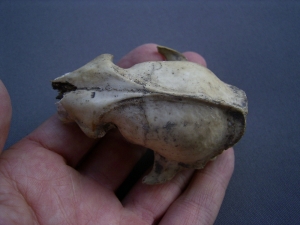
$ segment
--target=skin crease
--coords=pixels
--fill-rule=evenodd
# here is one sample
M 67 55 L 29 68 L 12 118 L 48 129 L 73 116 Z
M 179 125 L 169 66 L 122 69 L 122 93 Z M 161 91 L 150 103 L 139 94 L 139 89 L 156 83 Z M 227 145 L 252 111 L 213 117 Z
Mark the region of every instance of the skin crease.
M 234 168 L 234 154 L 233 149 L 227 150 L 214 161 L 210 162 L 203 170 L 187 170 L 180 173 L 170 181 L 164 184 L 151 186 L 137 182 L 122 202 L 117 199 L 114 192 L 122 183 L 145 151 L 142 147 L 136 146 L 126 142 L 116 130 L 110 132 L 103 138 L 99 140 L 88 139 L 75 124 L 62 124 L 55 114 L 34 131 L 4 152 L 0 156 L 0 224 L 79 224 L 111 224 L 116 225 L 145 224 L 182 224 L 186 225 L 205 224 L 212 224 L 215 220 L 224 197 L 226 189 Z M 137 63 L 154 60 L 162 60 L 162 56 L 157 52 L 155 44 L 145 44 L 135 49 L 122 58 L 118 65 L 127 68 Z M 9 94 L 0 80 L 0 147 L 3 148 L 8 133 L 11 116 L 11 107 Z M 190 60 L 206 66 L 205 60 L 195 52 L 187 52 L 183 54 Z

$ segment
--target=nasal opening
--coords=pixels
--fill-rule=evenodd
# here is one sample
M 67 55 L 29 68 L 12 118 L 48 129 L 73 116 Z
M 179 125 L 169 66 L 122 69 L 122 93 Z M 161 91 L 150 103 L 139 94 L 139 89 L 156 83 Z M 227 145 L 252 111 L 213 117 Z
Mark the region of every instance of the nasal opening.
M 53 81 L 52 83 L 52 87 L 54 90 L 58 90 L 59 93 L 57 97 L 55 98 L 58 99 L 62 99 L 64 94 L 69 92 L 74 91 L 78 88 L 77 87 L 67 82 L 57 82 Z

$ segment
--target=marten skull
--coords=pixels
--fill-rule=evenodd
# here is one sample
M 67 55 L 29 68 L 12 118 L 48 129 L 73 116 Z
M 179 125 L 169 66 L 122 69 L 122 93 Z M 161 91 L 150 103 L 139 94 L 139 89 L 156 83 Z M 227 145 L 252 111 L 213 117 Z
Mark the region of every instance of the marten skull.
M 152 171 L 143 179 L 143 183 L 152 184 L 163 183 L 173 178 L 181 170 L 187 168 L 201 169 L 210 160 L 239 141 L 244 132 L 246 124 L 246 116 L 248 111 L 246 94 L 241 90 L 223 82 L 207 68 L 192 62 L 188 62 L 183 55 L 171 49 L 158 46 L 158 51 L 166 57 L 167 61 L 155 61 L 140 63 L 128 69 L 123 69 L 115 65 L 112 61 L 113 55 L 105 54 L 99 56 L 79 69 L 55 79 L 52 83 L 53 88 L 59 91 L 57 106 L 60 119 L 65 122 L 76 122 L 85 134 L 92 138 L 102 138 L 111 128 L 117 128 L 124 137 L 129 142 L 143 146 L 153 150 L 155 154 L 155 159 Z

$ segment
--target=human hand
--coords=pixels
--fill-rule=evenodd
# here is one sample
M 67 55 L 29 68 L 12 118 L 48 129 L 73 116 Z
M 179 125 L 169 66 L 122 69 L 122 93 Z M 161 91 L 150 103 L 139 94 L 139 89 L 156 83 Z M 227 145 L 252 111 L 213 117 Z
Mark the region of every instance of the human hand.
M 170 181 L 164 184 L 151 186 L 142 184 L 141 180 L 136 183 L 122 201 L 117 198 L 115 192 L 126 178 L 134 166 L 144 153 L 146 149 L 126 142 L 116 130 L 110 132 L 100 140 L 92 140 L 85 136 L 76 124 L 62 124 L 55 114 L 34 131 L 0 155 L 0 224 L 111 224 L 115 225 L 178 224 L 212 224 L 217 215 L 234 168 L 234 154 L 233 149 L 227 150 L 214 161 L 210 162 L 203 170 L 188 170 L 180 172 Z M 144 61 L 162 60 L 162 56 L 158 53 L 154 44 L 146 44 L 135 49 L 124 57 L 118 64 L 125 68 Z M 0 80 L 0 149 L 3 148 L 8 133 L 11 114 L 11 108 L 9 96 L 2 82 Z M 206 66 L 205 60 L 198 54 L 191 52 L 183 53 L 189 60 Z

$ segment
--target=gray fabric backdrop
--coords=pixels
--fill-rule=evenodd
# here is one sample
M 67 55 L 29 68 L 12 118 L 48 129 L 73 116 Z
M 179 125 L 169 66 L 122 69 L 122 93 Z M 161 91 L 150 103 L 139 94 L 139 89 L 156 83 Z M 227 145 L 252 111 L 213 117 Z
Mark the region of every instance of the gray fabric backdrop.
M 246 134 L 236 146 L 236 167 L 217 220 L 215 224 L 300 224 L 300 169 L 299 132 L 300 38 L 300 2 L 292 1 L 72 1 L 0 1 L 0 77 L 10 92 L 13 108 L 13 116 L 11 128 L 6 148 L 30 132 L 55 112 L 55 101 L 56 92 L 51 89 L 50 80 L 60 75 L 78 68 L 98 55 L 104 53 L 112 53 L 117 61 L 129 51 L 141 44 L 152 42 L 171 47 L 181 51 L 191 50 L 202 54 L 208 62 L 208 67 L 224 81 L 245 90 L 249 101 L 249 111 Z

